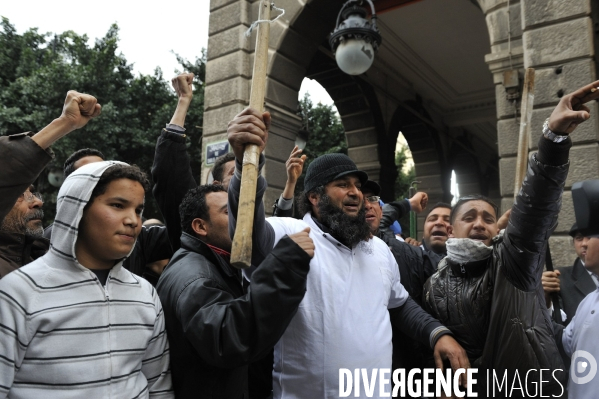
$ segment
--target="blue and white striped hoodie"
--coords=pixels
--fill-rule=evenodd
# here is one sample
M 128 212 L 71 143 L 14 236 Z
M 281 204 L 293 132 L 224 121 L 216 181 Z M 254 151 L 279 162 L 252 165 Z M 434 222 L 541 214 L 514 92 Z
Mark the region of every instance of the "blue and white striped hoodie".
M 174 398 L 169 367 L 169 350 L 161 304 L 154 288 L 146 281 L 123 268 L 122 261 L 112 268 L 105 286 L 101 284 L 95 274 L 80 264 L 75 257 L 75 244 L 83 211 L 102 173 L 116 162 L 102 162 L 85 165 L 69 176 L 60 189 L 50 251 L 41 258 L 9 274 L 0 281 L 0 398 L 83 398 L 87 399 L 124 398 Z

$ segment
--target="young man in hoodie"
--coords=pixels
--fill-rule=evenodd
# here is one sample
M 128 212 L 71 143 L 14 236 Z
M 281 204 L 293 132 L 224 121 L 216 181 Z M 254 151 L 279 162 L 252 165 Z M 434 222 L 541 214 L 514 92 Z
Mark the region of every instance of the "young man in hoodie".
M 81 167 L 64 182 L 58 194 L 56 218 L 49 253 L 0 280 L 0 397 L 87 398 L 129 397 L 144 398 L 174 398 L 170 379 L 168 347 L 162 309 L 157 293 L 148 282 L 124 269 L 122 263 L 132 250 L 141 228 L 141 215 L 149 182 L 139 168 L 116 162 L 97 162 Z

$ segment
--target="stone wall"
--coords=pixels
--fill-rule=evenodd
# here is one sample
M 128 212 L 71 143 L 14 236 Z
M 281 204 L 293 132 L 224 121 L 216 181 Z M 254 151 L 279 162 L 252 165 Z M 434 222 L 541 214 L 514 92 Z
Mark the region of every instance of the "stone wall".
M 274 115 L 265 170 L 270 185 L 265 199 L 268 206 L 280 193 L 285 181 L 284 163 L 292 147 L 301 122 L 296 114 L 297 94 L 303 78 L 309 76 L 318 80 L 329 92 L 336 102 L 347 132 L 350 156 L 375 178 L 380 178 L 379 170 L 389 168 L 389 147 L 394 114 L 414 95 L 400 78 L 385 74 L 385 65 L 376 62 L 367 76 L 350 79 L 326 68 L 331 59 L 323 39 L 332 28 L 329 21 L 335 18 L 341 3 L 329 1 L 278 0 L 276 4 L 286 10 L 286 15 L 271 26 L 266 108 Z M 519 124 L 520 103 L 507 101 L 502 72 L 509 69 L 518 69 L 522 80 L 524 67 L 536 68 L 536 84 L 530 150 L 535 150 L 542 124 L 562 95 L 596 79 L 595 49 L 598 45 L 593 29 L 592 0 L 565 1 L 561 0 L 477 0 L 484 14 L 489 34 L 491 51 L 485 58 L 496 86 L 497 139 L 499 151 L 499 182 L 502 210 L 508 209 L 512 202 Z M 208 55 L 206 83 L 203 145 L 225 140 L 227 123 L 248 104 L 250 88 L 255 34 L 248 40 L 242 34 L 257 17 L 257 0 L 211 0 Z M 580 127 L 573 136 L 571 165 L 558 226 L 551 241 L 555 265 L 570 265 L 574 257 L 567 233 L 574 220 L 569 189 L 573 182 L 599 176 L 599 108 L 595 102 L 591 104 L 592 118 Z M 419 187 L 430 190 L 435 200 L 447 197 L 448 177 L 442 172 L 451 152 L 452 132 L 440 125 L 438 142 L 433 150 L 419 149 L 415 153 L 417 176 L 425 182 Z M 463 174 L 460 178 L 465 187 L 475 190 L 488 177 Z M 203 179 L 209 170 L 209 165 L 205 165 Z M 438 125 L 438 117 L 431 115 L 432 120 Z M 406 91 L 408 97 L 397 94 Z M 473 170 L 465 164 L 464 170 Z
M 485 58 L 494 76 L 496 90 L 502 205 L 503 210 L 508 209 L 513 202 L 516 159 L 519 125 L 514 116 L 514 104 L 507 100 L 503 80 L 503 71 L 513 68 L 520 70 L 521 80 L 525 68 L 535 68 L 535 94 L 531 136 L 529 140 L 531 152 L 536 149 L 542 125 L 562 96 L 596 79 L 596 70 L 591 12 L 591 0 L 570 1 L 554 0 L 524 0 L 510 2 L 508 11 L 508 2 L 497 0 L 478 0 L 485 13 L 490 34 L 492 52 Z M 554 265 L 571 265 L 575 256 L 567 233 L 574 221 L 570 187 L 574 182 L 591 178 L 597 178 L 599 170 L 598 126 L 599 110 L 596 103 L 589 103 L 591 110 L 591 119 L 581 126 L 572 137 L 574 145 L 571 151 L 571 164 L 558 225 L 550 241 Z M 508 18 L 511 35 L 508 43 Z

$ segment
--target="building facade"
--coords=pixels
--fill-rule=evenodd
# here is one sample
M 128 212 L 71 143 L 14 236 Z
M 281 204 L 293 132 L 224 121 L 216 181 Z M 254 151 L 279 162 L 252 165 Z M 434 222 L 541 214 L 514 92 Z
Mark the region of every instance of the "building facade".
M 327 41 L 344 1 L 330 0 L 275 0 L 275 5 L 285 10 L 285 15 L 271 25 L 267 90 L 265 104 L 273 118 L 264 172 L 269 182 L 265 201 L 271 205 L 286 183 L 285 162 L 302 124 L 297 113 L 298 93 L 304 77 L 317 80 L 330 94 L 340 114 L 346 133 L 350 157 L 383 187 L 383 199 L 392 200 L 396 168 L 394 162 L 395 143 L 400 130 L 406 138 L 413 156 L 420 189 L 429 193 L 431 202 L 451 200 L 450 179 L 452 169 L 456 172 L 460 194 L 481 193 L 496 199 L 504 211 L 512 204 L 519 125 L 520 98 L 513 99 L 512 90 L 504 86 L 504 71 L 516 70 L 520 77 L 520 92 L 525 68 L 532 67 L 536 70 L 535 94 L 530 151 L 535 149 L 542 125 L 561 96 L 597 78 L 596 56 L 599 39 L 599 1 L 585 0 L 374 0 L 383 41 L 372 67 L 362 76 L 350 76 L 339 71 Z M 258 19 L 258 2 L 246 0 L 211 0 L 204 117 L 204 153 L 226 140 L 227 123 L 249 103 L 255 33 L 248 39 L 243 35 L 252 22 Z M 570 189 L 573 182 L 599 177 L 599 108 L 594 101 L 590 105 L 592 117 L 572 136 L 571 165 L 558 226 L 550 242 L 555 265 L 570 265 L 574 256 L 567 233 L 574 219 Z M 211 166 L 205 163 L 203 179 Z

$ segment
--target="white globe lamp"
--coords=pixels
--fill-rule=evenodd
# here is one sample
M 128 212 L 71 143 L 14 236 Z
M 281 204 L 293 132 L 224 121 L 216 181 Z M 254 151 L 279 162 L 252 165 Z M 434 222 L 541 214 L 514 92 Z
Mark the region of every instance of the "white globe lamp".
M 358 75 L 362 74 L 368 70 L 374 61 L 374 55 L 382 40 L 381 36 L 376 25 L 376 16 L 373 4 L 370 0 L 365 0 L 370 4 L 371 8 L 372 17 L 370 21 L 366 19 L 366 10 L 359 5 L 363 2 L 359 0 L 350 0 L 344 4 L 338 16 L 335 30 L 331 35 L 330 40 L 330 44 L 335 56 L 337 64 L 342 71 L 350 75 Z M 339 22 L 342 17 L 344 19 L 340 24 Z

